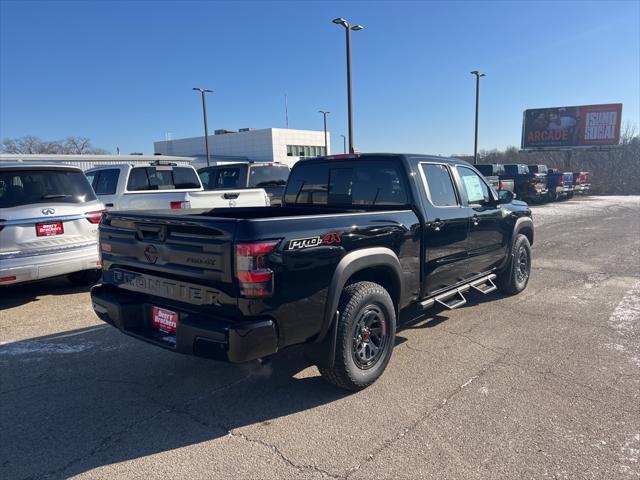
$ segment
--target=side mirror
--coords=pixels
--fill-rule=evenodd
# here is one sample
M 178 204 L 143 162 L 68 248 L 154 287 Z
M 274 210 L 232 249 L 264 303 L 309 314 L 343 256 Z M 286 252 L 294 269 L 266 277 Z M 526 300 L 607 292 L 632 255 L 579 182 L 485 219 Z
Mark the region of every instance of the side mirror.
M 502 204 L 507 204 L 512 202 L 515 197 L 514 193 L 508 190 L 500 190 L 498 191 L 499 199 L 499 203 Z

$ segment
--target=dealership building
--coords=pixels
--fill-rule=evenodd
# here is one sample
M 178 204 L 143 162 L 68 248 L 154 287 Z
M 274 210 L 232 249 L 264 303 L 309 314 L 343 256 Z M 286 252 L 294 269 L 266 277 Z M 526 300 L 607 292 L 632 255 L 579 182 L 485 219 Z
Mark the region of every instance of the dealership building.
M 243 128 L 237 131 L 233 130 L 217 130 L 208 137 L 209 147 L 212 163 L 227 163 L 231 161 L 258 161 L 277 162 L 292 165 L 301 158 L 325 155 L 325 137 L 323 131 L 271 128 L 259 129 Z M 196 157 L 198 166 L 206 161 L 205 136 L 194 137 L 161 141 L 154 142 L 154 153 L 164 155 L 175 156 Z M 328 145 L 330 152 L 330 134 L 326 133 Z

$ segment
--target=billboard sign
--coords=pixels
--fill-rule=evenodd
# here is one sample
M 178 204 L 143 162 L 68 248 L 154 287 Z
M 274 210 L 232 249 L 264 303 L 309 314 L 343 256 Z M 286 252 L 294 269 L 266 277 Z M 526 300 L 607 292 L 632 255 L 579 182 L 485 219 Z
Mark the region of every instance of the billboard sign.
M 620 137 L 620 132 L 622 104 L 603 104 L 593 105 L 531 109 L 525 110 L 524 114 L 521 149 L 591 147 L 595 146 L 618 145 Z

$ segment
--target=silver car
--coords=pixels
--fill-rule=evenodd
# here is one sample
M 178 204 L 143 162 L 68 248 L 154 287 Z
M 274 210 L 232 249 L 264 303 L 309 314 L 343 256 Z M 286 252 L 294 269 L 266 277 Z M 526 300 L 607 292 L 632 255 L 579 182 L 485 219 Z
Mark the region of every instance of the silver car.
M 73 284 L 92 284 L 99 279 L 101 266 L 97 243 L 98 228 L 104 209 L 80 168 L 57 164 L 34 164 L 18 162 L 0 165 L 0 286 L 8 285 L 66 275 Z

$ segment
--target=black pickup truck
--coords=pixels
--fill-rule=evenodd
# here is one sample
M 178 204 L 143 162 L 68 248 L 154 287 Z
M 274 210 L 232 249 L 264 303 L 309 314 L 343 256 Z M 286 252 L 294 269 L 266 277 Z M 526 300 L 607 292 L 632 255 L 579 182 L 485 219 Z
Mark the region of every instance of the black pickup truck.
M 546 200 L 548 191 L 547 184 L 547 178 L 546 173 L 538 173 L 538 169 L 533 166 L 531 168 L 527 165 L 523 164 L 504 164 L 505 173 L 499 177 L 502 179 L 514 181 L 514 192 L 520 198 L 527 201 L 536 201 L 541 202 Z
M 357 390 L 372 384 L 384 371 L 394 348 L 396 325 L 407 318 L 407 313 L 436 306 L 453 309 L 466 303 L 464 294 L 471 290 L 485 294 L 498 289 L 512 295 L 525 289 L 530 273 L 534 228 L 529 207 L 507 191 L 500 191 L 497 196 L 473 167 L 461 160 L 429 156 L 393 154 L 364 154 L 323 157 L 299 161 L 292 169 L 281 207 L 172 211 L 107 211 L 100 226 L 100 244 L 103 266 L 103 283 L 91 289 L 93 308 L 100 318 L 132 336 L 176 352 L 235 362 L 267 357 L 291 345 L 304 344 L 305 354 L 327 380 L 343 388 Z

